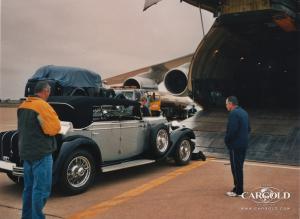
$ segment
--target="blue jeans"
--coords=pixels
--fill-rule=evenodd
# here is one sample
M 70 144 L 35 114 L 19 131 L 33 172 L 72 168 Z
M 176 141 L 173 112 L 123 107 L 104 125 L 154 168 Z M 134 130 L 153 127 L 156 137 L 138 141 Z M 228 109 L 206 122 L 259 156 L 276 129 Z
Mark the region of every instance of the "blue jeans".
M 232 173 L 234 182 L 234 187 L 232 191 L 239 195 L 240 195 L 244 192 L 243 187 L 243 170 L 244 162 L 246 154 L 246 148 L 241 148 L 237 149 L 231 149 L 229 150 L 230 154 L 230 158 L 231 168 Z
M 24 183 L 23 198 L 22 219 L 44 219 L 45 217 L 42 211 L 51 192 L 52 178 L 52 167 L 53 163 L 52 154 L 44 156 L 41 160 L 29 161 L 25 160 L 23 165 L 24 169 Z

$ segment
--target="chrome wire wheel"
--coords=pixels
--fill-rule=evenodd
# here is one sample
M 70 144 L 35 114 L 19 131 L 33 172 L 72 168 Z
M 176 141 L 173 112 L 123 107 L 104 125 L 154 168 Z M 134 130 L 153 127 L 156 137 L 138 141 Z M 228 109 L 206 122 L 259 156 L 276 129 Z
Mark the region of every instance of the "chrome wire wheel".
M 176 143 L 176 147 L 174 156 L 175 162 L 178 165 L 187 165 L 190 161 L 192 153 L 192 144 L 190 139 L 188 136 L 184 136 Z
M 167 150 L 169 146 L 169 138 L 168 131 L 165 129 L 160 129 L 157 133 L 156 142 L 156 146 L 159 153 L 164 154 Z
M 78 157 L 74 157 L 70 162 L 67 168 L 67 181 L 71 187 L 77 188 L 81 187 L 85 185 L 89 179 L 91 174 L 91 166 L 90 162 L 87 157 L 81 156 L 76 156 Z
M 182 160 L 184 162 L 188 161 L 190 159 L 191 153 L 191 145 L 189 140 L 183 140 L 180 145 L 179 148 L 179 154 L 180 160 Z

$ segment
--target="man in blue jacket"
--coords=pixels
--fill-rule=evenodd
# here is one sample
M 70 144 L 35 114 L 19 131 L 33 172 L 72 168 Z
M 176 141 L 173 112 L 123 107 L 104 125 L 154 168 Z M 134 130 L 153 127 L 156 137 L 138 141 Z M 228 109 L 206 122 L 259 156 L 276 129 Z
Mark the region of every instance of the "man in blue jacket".
M 225 194 L 231 197 L 236 197 L 242 195 L 243 191 L 243 166 L 246 154 L 248 143 L 248 135 L 250 131 L 250 127 L 249 123 L 248 114 L 245 110 L 238 106 L 238 100 L 235 96 L 231 96 L 226 99 L 226 107 L 229 112 L 229 116 L 225 138 L 225 143 L 229 151 L 230 156 L 231 170 L 233 175 L 234 183 L 234 187 L 231 191 Z

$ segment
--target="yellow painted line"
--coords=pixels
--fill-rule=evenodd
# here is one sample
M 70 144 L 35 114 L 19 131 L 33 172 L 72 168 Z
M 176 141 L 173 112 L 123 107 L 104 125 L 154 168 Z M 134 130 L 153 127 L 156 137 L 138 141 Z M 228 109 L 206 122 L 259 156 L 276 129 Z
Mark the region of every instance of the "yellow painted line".
M 163 184 L 173 179 L 178 176 L 188 172 L 207 163 L 209 161 L 197 161 L 176 170 L 166 175 L 153 180 L 138 187 L 123 193 L 109 200 L 100 203 L 90 207 L 84 211 L 78 212 L 66 218 L 71 219 L 82 219 L 94 217 L 106 211 L 115 206 L 127 201 L 140 195 L 151 189 Z

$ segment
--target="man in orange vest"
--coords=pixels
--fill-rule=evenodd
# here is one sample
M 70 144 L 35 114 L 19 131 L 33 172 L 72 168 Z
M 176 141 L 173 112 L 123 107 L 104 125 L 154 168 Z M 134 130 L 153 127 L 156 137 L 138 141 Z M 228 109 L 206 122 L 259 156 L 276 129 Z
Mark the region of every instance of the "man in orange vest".
M 37 83 L 34 91 L 35 95 L 29 97 L 19 106 L 17 114 L 18 118 L 19 151 L 20 157 L 23 161 L 24 175 L 23 205 L 22 212 L 22 218 L 27 219 L 40 219 L 44 218 L 43 209 L 49 196 L 50 196 L 52 184 L 52 165 L 53 163 L 52 154 L 56 149 L 56 141 L 55 136 L 60 132 L 60 122 L 56 113 L 54 110 L 46 101 L 49 97 L 51 88 L 46 81 L 41 81 Z

